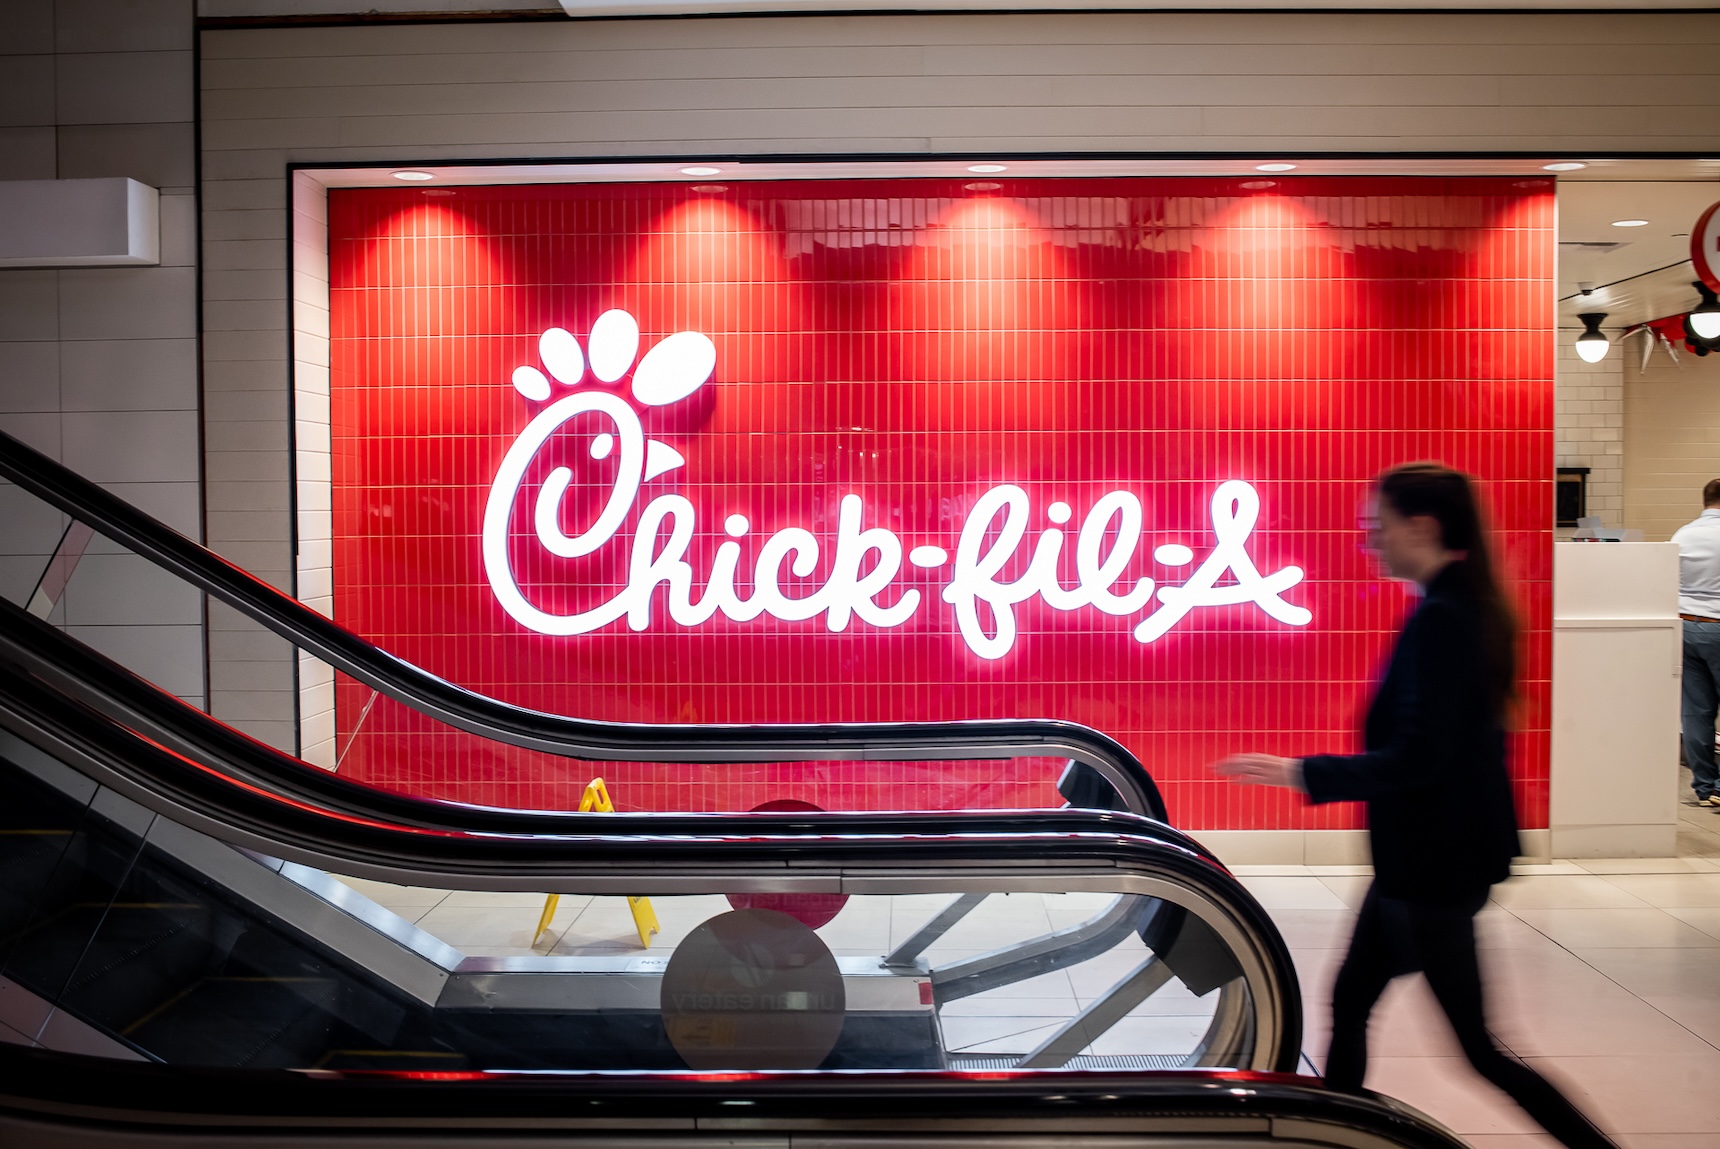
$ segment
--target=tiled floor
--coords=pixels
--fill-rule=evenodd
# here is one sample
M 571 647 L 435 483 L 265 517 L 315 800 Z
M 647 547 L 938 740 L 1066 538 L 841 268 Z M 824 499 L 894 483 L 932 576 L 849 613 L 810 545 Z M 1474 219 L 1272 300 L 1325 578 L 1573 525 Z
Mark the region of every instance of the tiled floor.
M 1526 867 L 1498 891 L 1479 919 L 1493 1031 L 1501 1043 L 1557 1081 L 1628 1149 L 1716 1149 L 1720 1140 L 1720 812 L 1681 806 L 1680 857 L 1672 859 L 1587 860 Z M 1375 1016 L 1370 1086 L 1426 1110 L 1482 1149 L 1539 1149 L 1555 1145 L 1505 1099 L 1468 1069 L 1420 978 L 1394 982 Z M 352 885 L 471 955 L 635 953 L 640 949 L 625 902 L 618 898 L 563 897 L 550 929 L 534 948 L 529 937 L 543 903 L 541 897 L 402 889 L 353 880 Z M 1299 968 L 1307 1021 L 1303 1046 L 1318 1065 L 1326 1045 L 1328 988 L 1368 877 L 1357 867 L 1238 867 L 1238 874 L 1277 921 Z M 1133 966 L 1142 954 L 1122 946 L 1094 962 L 954 1003 L 943 1011 L 947 1044 L 969 1052 L 1024 1051 Z M 991 898 L 928 956 L 944 961 L 1082 921 L 1104 903 L 1102 895 Z M 949 897 L 854 898 L 820 934 L 838 955 L 880 954 L 902 941 Z M 1204 1030 L 1213 1005 L 1172 986 L 1093 1047 L 1095 1054 L 1186 1049 Z M 655 899 L 664 931 L 651 948 L 664 953 L 695 924 L 728 908 L 721 897 Z

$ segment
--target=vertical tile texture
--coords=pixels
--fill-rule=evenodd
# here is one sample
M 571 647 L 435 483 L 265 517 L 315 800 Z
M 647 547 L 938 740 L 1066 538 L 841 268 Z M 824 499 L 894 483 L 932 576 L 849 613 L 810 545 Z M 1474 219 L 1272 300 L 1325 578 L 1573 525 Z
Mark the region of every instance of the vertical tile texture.
M 1553 387 L 1551 186 L 1534 181 L 1399 178 L 1183 179 L 895 181 L 332 190 L 329 203 L 334 616 L 380 644 L 465 686 L 534 708 L 601 719 L 659 722 L 776 722 L 1054 717 L 1095 725 L 1133 748 L 1164 789 L 1174 821 L 1190 828 L 1345 828 L 1359 824 L 1354 807 L 1306 808 L 1289 793 L 1229 788 L 1207 777 L 1211 759 L 1244 748 L 1293 754 L 1351 748 L 1372 680 L 1411 601 L 1401 586 L 1381 581 L 1359 547 L 1356 519 L 1369 477 L 1399 461 L 1435 457 L 1480 476 L 1525 631 L 1527 679 L 1513 737 L 1513 772 L 1524 825 L 1546 825 Z M 823 585 L 842 495 L 862 496 L 865 525 L 952 550 L 972 502 L 996 483 L 1019 483 L 1032 501 L 1028 538 L 1000 578 L 1022 572 L 1054 500 L 1074 508 L 1059 575 L 1073 585 L 1073 533 L 1103 493 L 1127 489 L 1144 504 L 1144 537 L 1118 589 L 1146 576 L 1173 587 L 1192 569 L 1158 563 L 1154 548 L 1180 542 L 1203 558 L 1215 545 L 1207 507 L 1219 482 L 1245 478 L 1262 498 L 1249 552 L 1263 572 L 1295 564 L 1307 574 L 1285 597 L 1314 612 L 1309 626 L 1285 627 L 1249 604 L 1199 609 L 1157 642 L 1135 642 L 1129 617 L 1022 603 L 1015 647 L 995 662 L 973 656 L 939 594 L 946 574 L 907 566 L 880 602 L 917 587 L 925 601 L 902 627 L 718 618 L 690 629 L 669 620 L 658 588 L 649 624 L 552 639 L 526 632 L 499 607 L 482 571 L 479 538 L 488 486 L 507 447 L 540 408 L 509 383 L 515 366 L 539 366 L 538 335 L 561 326 L 584 342 L 595 318 L 614 307 L 639 318 L 643 351 L 682 329 L 707 333 L 718 348 L 714 379 L 682 404 L 643 411 L 647 434 L 673 445 L 687 464 L 647 483 L 622 534 L 591 556 L 560 560 L 538 549 L 530 509 L 552 464 L 575 470 L 561 525 L 575 533 L 598 512 L 614 473 L 588 452 L 601 418 L 581 416 L 542 452 L 515 507 L 513 554 L 527 592 L 545 610 L 590 609 L 624 585 L 631 526 L 647 498 L 678 491 L 694 505 L 693 597 L 703 591 L 728 514 L 747 515 L 743 571 L 770 532 L 803 526 L 821 540 L 819 568 L 785 587 L 796 596 Z M 337 690 L 336 750 L 343 774 L 416 793 L 504 806 L 569 807 L 598 772 L 623 809 L 743 809 L 797 797 L 831 809 L 1055 805 L 1056 761 L 730 765 L 581 764 L 483 743 L 432 725 L 344 679 Z

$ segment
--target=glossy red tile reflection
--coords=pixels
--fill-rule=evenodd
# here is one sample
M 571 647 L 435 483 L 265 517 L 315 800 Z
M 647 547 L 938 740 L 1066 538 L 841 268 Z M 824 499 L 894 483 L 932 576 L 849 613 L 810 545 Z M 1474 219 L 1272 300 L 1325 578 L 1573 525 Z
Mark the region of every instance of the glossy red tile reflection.
M 984 193 L 945 180 L 739 183 L 715 194 L 660 183 L 330 192 L 335 603 L 336 617 L 391 650 L 465 686 L 541 710 L 632 722 L 757 722 L 1056 717 L 1095 725 L 1135 749 L 1162 784 L 1175 822 L 1197 829 L 1355 826 L 1354 808 L 1306 809 L 1290 795 L 1230 789 L 1206 776 L 1210 759 L 1239 748 L 1298 753 L 1351 747 L 1357 714 L 1409 599 L 1361 554 L 1355 521 L 1367 478 L 1396 461 L 1436 457 L 1481 475 L 1528 632 L 1527 682 L 1512 765 L 1526 825 L 1546 825 L 1552 399 L 1551 188 L 1490 179 L 1306 178 L 1249 191 L 1236 179 L 1006 181 Z M 509 381 L 516 366 L 540 367 L 538 335 L 559 326 L 586 343 L 594 319 L 614 307 L 638 317 L 642 352 L 683 329 L 707 334 L 717 351 L 713 380 L 676 405 L 631 408 L 686 464 L 646 483 L 621 535 L 585 557 L 554 558 L 537 543 L 531 507 L 552 466 L 575 472 L 558 523 L 574 535 L 600 511 L 619 462 L 590 452 L 605 417 L 577 415 L 528 469 L 507 545 L 527 599 L 552 614 L 592 609 L 627 583 L 630 532 L 646 499 L 680 493 L 698 516 L 688 551 L 696 597 L 708 580 L 729 514 L 745 514 L 744 571 L 771 532 L 805 527 L 823 547 L 811 578 L 785 578 L 786 593 L 805 596 L 825 581 L 843 495 L 861 497 L 864 525 L 952 551 L 973 502 L 996 484 L 1019 484 L 1031 503 L 1028 540 L 998 578 L 1020 575 L 1054 501 L 1073 508 L 1058 578 L 1074 586 L 1075 532 L 1107 491 L 1131 491 L 1144 506 L 1145 538 L 1115 589 L 1147 576 L 1173 587 L 1191 571 L 1157 562 L 1153 549 L 1169 542 L 1212 551 L 1208 506 L 1220 482 L 1248 480 L 1262 504 L 1247 550 L 1263 573 L 1294 564 L 1307 574 L 1284 598 L 1314 614 L 1307 627 L 1285 626 L 1251 604 L 1200 608 L 1151 644 L 1131 633 L 1149 606 L 1124 616 L 1022 603 L 1014 648 L 993 662 L 973 654 L 941 594 L 948 572 L 905 566 L 879 604 L 918 589 L 924 601 L 899 627 L 718 617 L 689 629 L 671 621 L 659 587 L 643 631 L 620 621 L 568 638 L 532 634 L 502 610 L 485 576 L 480 539 L 489 486 L 510 444 L 546 403 L 525 399 Z M 420 793 L 488 805 L 570 807 L 599 772 L 621 809 L 736 809 L 792 797 L 829 809 L 1055 804 L 1056 762 L 824 763 L 737 767 L 570 763 L 441 731 L 343 679 L 336 712 L 344 774 Z

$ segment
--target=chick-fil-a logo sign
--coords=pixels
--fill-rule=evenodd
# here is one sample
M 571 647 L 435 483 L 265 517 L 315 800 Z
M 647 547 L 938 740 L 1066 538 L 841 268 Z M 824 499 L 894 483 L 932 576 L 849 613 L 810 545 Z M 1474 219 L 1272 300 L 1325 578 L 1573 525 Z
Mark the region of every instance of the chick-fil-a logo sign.
M 1141 615 L 1132 632 L 1141 644 L 1161 638 L 1195 609 L 1251 603 L 1270 618 L 1295 627 L 1308 624 L 1312 613 L 1282 597 L 1304 577 L 1295 565 L 1262 575 L 1247 549 L 1261 507 L 1254 487 L 1237 479 L 1218 483 L 1210 497 L 1210 547 L 1185 580 L 1174 586 L 1143 577 L 1122 585 L 1144 538 L 1142 501 L 1127 489 L 1098 497 L 1071 532 L 1074 508 L 1058 500 L 1044 511 L 1053 525 L 1033 538 L 1024 571 L 1016 557 L 1028 539 L 1032 509 L 1028 492 L 1013 483 L 993 486 L 972 504 L 951 551 L 932 542 L 906 548 L 894 530 L 866 523 L 867 510 L 858 494 L 843 494 L 822 583 L 800 594 L 785 585 L 785 571 L 801 581 L 818 573 L 824 544 L 810 530 L 792 524 L 758 532 L 742 513 L 726 515 L 723 540 L 702 579 L 687 557 L 699 522 L 694 504 L 679 492 L 656 495 L 634 516 L 643 484 L 686 465 L 686 458 L 664 441 L 648 438 L 637 411 L 614 387 L 632 371 L 631 395 L 640 406 L 664 406 L 684 400 L 710 380 L 717 359 L 714 344 L 700 332 L 670 334 L 639 358 L 640 327 L 627 311 L 610 310 L 593 323 L 585 351 L 568 331 L 552 327 L 538 341 L 543 369 L 521 365 L 512 376 L 517 391 L 543 406 L 507 451 L 490 488 L 483 524 L 484 571 L 499 603 L 522 626 L 545 635 L 581 635 L 623 619 L 636 632 L 649 628 L 658 586 L 664 586 L 668 618 L 680 627 L 698 627 L 718 615 L 742 623 L 767 615 L 790 622 L 822 617 L 829 632 L 845 632 L 855 620 L 882 629 L 900 627 L 929 605 L 919 589 L 894 590 L 904 565 L 949 572 L 941 593 L 967 646 L 982 659 L 999 659 L 1011 651 L 1017 638 L 1017 608 L 1035 598 L 1058 612 L 1089 608 L 1118 617 Z M 596 517 L 577 535 L 562 531 L 562 504 L 575 476 L 569 466 L 557 466 L 538 484 L 531 517 L 537 543 L 550 555 L 573 562 L 615 543 L 631 520 L 625 583 L 596 606 L 563 614 L 540 609 L 522 590 L 510 559 L 510 525 L 529 469 L 569 421 L 595 412 L 613 427 L 592 437 L 586 448 L 592 460 L 616 459 L 614 484 Z M 1155 561 L 1169 569 L 1194 565 L 1198 554 L 1183 543 L 1165 543 L 1154 550 Z M 1059 574 L 1073 532 L 1074 586 Z M 556 384 L 572 389 L 555 398 Z

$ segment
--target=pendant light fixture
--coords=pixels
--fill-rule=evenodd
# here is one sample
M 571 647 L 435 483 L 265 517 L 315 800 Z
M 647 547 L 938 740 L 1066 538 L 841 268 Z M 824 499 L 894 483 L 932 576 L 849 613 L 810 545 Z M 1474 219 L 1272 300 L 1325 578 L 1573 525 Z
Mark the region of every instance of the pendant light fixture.
M 1716 292 L 1703 281 L 1699 280 L 1692 283 L 1702 299 L 1699 305 L 1687 314 L 1686 321 L 1689 333 L 1709 342 L 1720 340 L 1720 300 L 1716 296 Z
M 1587 363 L 1598 363 L 1604 358 L 1610 345 L 1608 338 L 1600 329 L 1600 325 L 1607 317 L 1607 313 L 1585 313 L 1577 316 L 1584 326 L 1584 330 L 1577 338 L 1574 345 L 1578 356 Z

